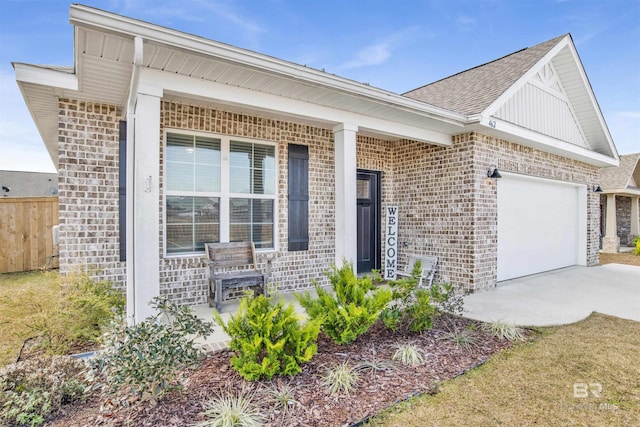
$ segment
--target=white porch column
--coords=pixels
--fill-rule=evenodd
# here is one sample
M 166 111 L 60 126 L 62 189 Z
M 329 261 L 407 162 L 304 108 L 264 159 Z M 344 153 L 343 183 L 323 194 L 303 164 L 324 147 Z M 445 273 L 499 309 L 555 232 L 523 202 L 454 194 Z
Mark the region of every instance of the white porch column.
M 357 195 L 356 191 L 357 179 L 356 152 L 356 134 L 358 129 L 356 125 L 343 123 L 334 127 L 335 179 L 335 261 L 337 266 L 341 266 L 343 259 L 353 263 L 355 268 L 357 257 Z
M 639 204 L 640 197 L 636 196 L 631 198 L 631 213 L 630 217 L 631 221 L 630 230 L 630 239 L 640 234 L 640 222 L 639 207 L 638 202 Z
M 620 240 L 617 234 L 617 226 L 616 209 L 615 194 L 607 194 L 606 211 L 606 220 L 605 235 L 603 239 L 603 252 L 608 253 L 618 253 L 620 245 Z
M 129 147 L 132 157 L 128 158 L 130 175 L 129 186 L 132 196 L 129 200 L 130 212 L 128 216 L 130 242 L 127 249 L 127 280 L 132 282 L 134 286 L 128 286 L 127 317 L 138 323 L 154 313 L 148 303 L 153 298 L 159 295 L 159 256 L 160 252 L 159 235 L 159 214 L 160 126 L 160 103 L 163 89 L 151 87 L 141 87 L 137 96 L 134 123 L 127 124 L 134 127 L 133 134 L 133 147 Z

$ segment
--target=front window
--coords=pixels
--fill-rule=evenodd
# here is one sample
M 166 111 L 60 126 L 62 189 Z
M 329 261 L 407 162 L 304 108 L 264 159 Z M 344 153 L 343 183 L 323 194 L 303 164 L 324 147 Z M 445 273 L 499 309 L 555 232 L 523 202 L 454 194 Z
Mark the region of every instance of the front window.
M 215 138 L 169 132 L 167 136 L 165 171 L 166 193 L 166 250 L 167 254 L 202 252 L 206 242 L 234 241 L 253 241 L 257 248 L 274 248 L 274 214 L 276 179 L 274 145 L 243 141 L 223 137 Z

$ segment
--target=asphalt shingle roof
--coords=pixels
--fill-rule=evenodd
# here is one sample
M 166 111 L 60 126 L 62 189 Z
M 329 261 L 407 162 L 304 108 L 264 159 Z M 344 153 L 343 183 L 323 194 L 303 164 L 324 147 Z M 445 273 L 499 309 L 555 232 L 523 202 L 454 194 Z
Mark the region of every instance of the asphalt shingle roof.
M 563 35 L 529 48 L 524 49 L 482 65 L 473 68 L 405 93 L 404 96 L 455 112 L 468 115 L 477 114 L 483 111 L 518 80 L 567 35 Z
M 633 174 L 640 160 L 640 153 L 633 154 L 620 156 L 619 167 L 608 167 L 600 169 L 600 184 L 603 190 L 626 189 L 631 177 Z

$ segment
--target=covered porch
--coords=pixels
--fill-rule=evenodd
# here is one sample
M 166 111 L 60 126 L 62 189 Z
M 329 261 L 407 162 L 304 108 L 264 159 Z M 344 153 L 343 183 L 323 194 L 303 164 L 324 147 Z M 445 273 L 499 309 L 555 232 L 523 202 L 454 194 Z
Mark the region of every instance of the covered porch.
M 600 169 L 600 174 L 602 191 L 600 204 L 601 208 L 601 220 L 602 252 L 607 253 L 627 252 L 632 245 L 633 239 L 640 234 L 640 216 L 639 212 L 640 194 L 640 153 L 620 156 L 620 165 L 616 167 L 609 167 Z

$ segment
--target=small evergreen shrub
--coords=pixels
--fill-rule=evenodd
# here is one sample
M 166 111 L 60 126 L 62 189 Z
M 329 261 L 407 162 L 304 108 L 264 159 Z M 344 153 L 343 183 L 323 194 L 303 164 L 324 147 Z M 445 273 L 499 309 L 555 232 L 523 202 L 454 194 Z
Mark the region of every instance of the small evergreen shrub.
M 634 255 L 640 255 L 640 235 L 634 238 L 632 242 L 632 245 L 636 245 L 635 246 L 633 251 Z
M 83 361 L 63 356 L 43 356 L 12 364 L 0 369 L 0 423 L 35 426 L 43 423 L 51 416 L 58 412 L 63 405 L 83 400 L 88 384 L 85 376 L 86 366 Z
M 429 291 L 423 288 L 418 287 L 420 277 L 422 273 L 421 266 L 421 262 L 417 261 L 414 265 L 411 276 L 398 280 L 389 282 L 392 292 L 392 301 L 381 314 L 381 318 L 385 326 L 395 331 L 402 327 L 405 329 L 417 332 L 432 328 L 433 317 L 437 314 L 437 309 L 431 302 L 431 296 Z
M 314 320 L 319 319 L 322 323 L 322 329 L 336 344 L 347 344 L 352 342 L 359 336 L 367 331 L 379 317 L 381 312 L 391 299 L 391 290 L 381 287 L 373 289 L 371 276 L 357 277 L 354 272 L 352 263 L 345 261 L 340 269 L 333 265 L 332 270 L 326 273 L 333 287 L 333 294 L 326 291 L 314 281 L 317 297 L 312 297 L 308 291 L 295 296 L 310 318 Z
M 263 378 L 269 379 L 276 375 L 295 375 L 301 371 L 301 365 L 311 359 L 317 350 L 316 342 L 320 327 L 319 320 L 312 320 L 302 325 L 292 305 L 286 305 L 281 301 L 274 303 L 271 298 L 260 295 L 255 298 L 249 296 L 242 298 L 237 313 L 230 316 L 226 326 L 219 313 L 213 312 L 217 322 L 231 338 L 229 346 L 236 353 L 231 360 L 233 368 L 246 379 L 251 381 Z
M 213 324 L 199 319 L 189 307 L 176 305 L 165 298 L 154 298 L 150 305 L 159 312 L 136 325 L 128 326 L 122 321 L 113 324 L 111 330 L 105 335 L 104 350 L 98 353 L 94 361 L 93 373 L 104 393 L 114 398 L 116 402 L 135 399 L 149 400 L 161 397 L 168 391 L 181 388 L 179 374 L 181 370 L 197 365 L 203 356 L 203 352 L 194 342 L 197 337 L 205 337 L 213 332 Z
M 421 332 L 432 328 L 434 318 L 442 312 L 461 313 L 463 301 L 461 296 L 455 296 L 452 284 L 434 284 L 428 289 L 419 287 L 419 279 L 421 275 L 421 264 L 418 260 L 414 265 L 411 276 L 398 280 L 389 282 L 392 292 L 392 301 L 381 314 L 381 319 L 386 326 L 394 331 L 402 328 L 414 332 Z

